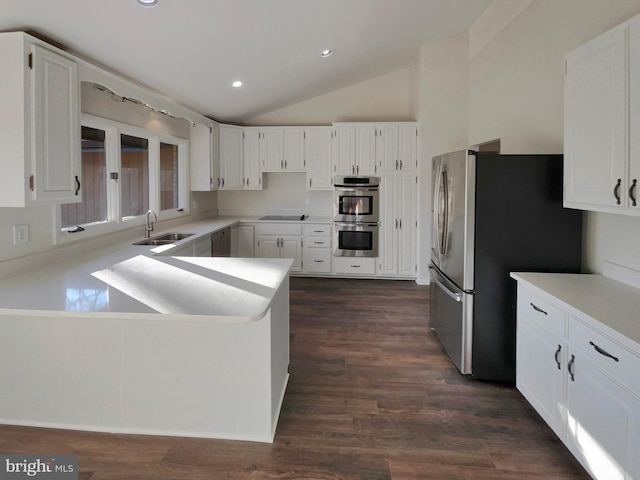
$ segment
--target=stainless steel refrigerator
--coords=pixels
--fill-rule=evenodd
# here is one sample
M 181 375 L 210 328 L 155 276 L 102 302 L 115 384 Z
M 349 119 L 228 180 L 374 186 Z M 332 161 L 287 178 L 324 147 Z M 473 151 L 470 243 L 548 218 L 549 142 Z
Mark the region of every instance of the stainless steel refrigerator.
M 430 309 L 430 324 L 448 355 L 461 372 L 481 380 L 515 382 L 516 284 L 509 276 L 510 271 L 580 272 L 581 259 L 582 212 L 562 208 L 563 160 L 562 155 L 503 155 L 465 150 L 434 157 L 432 168 L 432 227 Z

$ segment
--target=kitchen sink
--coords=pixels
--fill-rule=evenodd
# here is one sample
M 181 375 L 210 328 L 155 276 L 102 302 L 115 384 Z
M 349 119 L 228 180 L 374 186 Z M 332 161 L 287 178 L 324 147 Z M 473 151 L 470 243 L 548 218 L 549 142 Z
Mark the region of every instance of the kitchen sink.
M 167 245 L 194 235 L 190 233 L 169 233 L 167 234 L 161 235 L 140 241 L 133 244 L 136 245 L 151 245 L 155 246 L 162 245 Z

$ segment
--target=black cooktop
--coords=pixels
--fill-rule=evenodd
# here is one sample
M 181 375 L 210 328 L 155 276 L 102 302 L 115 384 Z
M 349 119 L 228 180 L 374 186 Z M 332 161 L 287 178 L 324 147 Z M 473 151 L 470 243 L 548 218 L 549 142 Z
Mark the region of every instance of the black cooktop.
M 304 215 L 268 215 L 260 218 L 259 220 L 285 221 L 300 221 L 305 220 L 306 216 Z

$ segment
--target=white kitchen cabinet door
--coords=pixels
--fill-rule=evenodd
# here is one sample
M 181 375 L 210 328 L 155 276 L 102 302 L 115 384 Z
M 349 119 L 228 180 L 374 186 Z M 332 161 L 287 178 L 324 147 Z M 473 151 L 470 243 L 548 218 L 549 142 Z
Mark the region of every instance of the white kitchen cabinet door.
M 397 209 L 398 187 L 395 171 L 393 173 L 381 175 L 381 183 L 379 191 L 380 217 L 379 240 L 379 262 L 378 275 L 395 275 L 398 273 L 397 254 L 397 240 L 398 236 Z
M 416 210 L 417 194 L 417 178 L 414 172 L 403 172 L 398 173 L 397 180 L 398 184 L 396 202 L 397 206 L 396 213 L 398 220 L 397 255 L 397 260 L 398 264 L 397 271 L 398 275 L 403 276 L 415 276 L 417 272 L 416 264 L 417 216 Z
M 376 164 L 376 146 L 375 135 L 376 131 L 374 126 L 355 126 L 355 174 L 363 176 L 371 176 L 375 175 L 377 171 Z
M 255 257 L 255 229 L 254 225 L 239 224 L 231 228 L 231 256 L 236 257 L 251 258 Z
M 376 127 L 376 161 L 380 172 L 393 172 L 399 169 L 398 142 L 398 125 L 384 125 Z
M 633 211 L 640 211 L 639 193 L 640 173 L 640 19 L 638 19 L 629 27 L 629 150 L 629 167 L 626 193 L 629 208 Z
M 565 98 L 564 155 L 564 202 L 567 207 L 590 209 L 600 207 L 625 210 L 627 203 L 627 183 L 626 92 L 626 46 L 624 29 L 616 29 L 576 49 L 566 57 L 564 94 Z
M 33 93 L 32 103 L 33 167 L 33 201 L 43 200 L 49 203 L 78 203 L 82 201 L 81 186 L 80 126 L 79 85 L 76 62 L 36 45 L 32 45 L 31 50 L 33 71 L 32 75 Z
M 262 164 L 262 171 L 269 172 L 276 172 L 284 169 L 284 128 L 261 128 L 260 149 L 260 156 Z
M 299 171 L 304 171 L 305 167 L 304 161 L 305 157 L 305 129 L 298 127 L 284 127 L 284 168 L 281 170 L 294 172 Z
M 381 175 L 380 200 L 381 210 L 378 275 L 412 277 L 416 275 L 416 205 L 417 185 L 415 172 L 395 172 Z
M 332 143 L 332 153 L 333 175 L 355 175 L 355 128 L 347 126 L 339 126 L 333 128 Z
M 306 187 L 310 190 L 332 190 L 331 153 L 331 127 L 311 127 L 305 129 L 305 155 L 307 175 L 308 182 Z
M 212 257 L 212 241 L 210 235 L 206 235 L 205 237 L 199 240 L 193 244 L 193 252 L 194 256 L 199 257 Z
M 297 272 L 301 271 L 302 254 L 301 237 L 299 236 L 283 236 L 281 239 L 281 258 L 286 258 L 294 260 L 294 262 L 291 268 L 291 272 Z
M 244 149 L 243 128 L 234 126 L 224 125 L 220 125 L 220 190 L 240 190 L 244 188 L 243 184 L 244 166 Z
M 214 166 L 213 143 L 212 139 L 213 133 L 213 127 L 210 125 L 196 124 L 191 124 L 190 129 L 189 147 L 190 159 L 190 187 L 191 191 L 209 191 L 217 189 L 217 175 L 214 175 Z
M 244 177 L 243 184 L 245 189 L 252 189 L 257 190 L 262 189 L 262 178 L 260 160 L 260 129 L 251 127 L 247 129 L 245 126 L 244 133 Z
M 403 171 L 417 171 L 417 146 L 418 134 L 417 125 L 413 123 L 409 124 L 402 124 L 398 126 L 398 145 L 399 169 Z
M 567 359 L 567 349 L 566 340 L 558 337 L 543 327 L 539 321 L 533 315 L 526 315 L 522 312 L 528 305 L 521 307 L 519 302 L 517 323 L 516 362 L 516 384 L 517 388 L 560 438 L 564 436 L 565 406 L 565 394 L 564 390 Z
M 273 235 L 258 234 L 256 238 L 256 249 L 255 254 L 256 258 L 281 258 L 280 245 L 280 237 Z
M 569 375 L 567 403 L 567 412 L 568 423 L 566 444 L 571 451 L 596 480 L 630 480 L 640 478 L 640 400 L 629 393 L 589 361 L 577 351 L 573 350 L 570 354 L 568 371 Z

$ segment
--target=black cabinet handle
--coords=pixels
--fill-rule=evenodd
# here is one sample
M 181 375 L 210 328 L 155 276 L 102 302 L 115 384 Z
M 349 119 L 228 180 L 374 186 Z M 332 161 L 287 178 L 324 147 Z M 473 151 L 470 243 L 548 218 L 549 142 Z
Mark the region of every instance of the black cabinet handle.
M 571 381 L 574 381 L 575 383 L 575 372 L 573 371 L 573 367 L 575 363 L 575 356 L 571 354 L 571 358 L 568 364 L 568 371 L 570 375 Z
M 559 355 L 560 355 L 562 349 L 561 345 L 558 345 L 558 347 L 554 355 L 554 358 L 557 365 L 557 367 L 560 371 L 561 367 L 561 364 L 559 359 Z
M 616 362 L 619 362 L 619 358 L 611 354 L 594 343 L 595 342 L 590 341 L 589 344 L 600 354 L 607 357 L 612 359 Z
M 548 313 L 539 307 L 534 304 L 535 303 L 530 303 L 530 305 L 535 311 L 545 314 L 543 315 L 548 315 Z
M 616 184 L 613 190 L 613 194 L 616 200 L 616 204 L 620 205 L 621 203 L 620 191 L 621 183 L 621 179 L 618 179 Z
M 632 203 L 632 206 L 637 206 L 637 199 L 635 195 L 636 188 L 637 184 L 637 179 L 633 179 L 628 193 Z
M 79 180 L 79 178 L 76 174 L 75 178 L 76 184 L 76 188 L 75 195 L 78 196 L 81 186 L 81 184 Z

